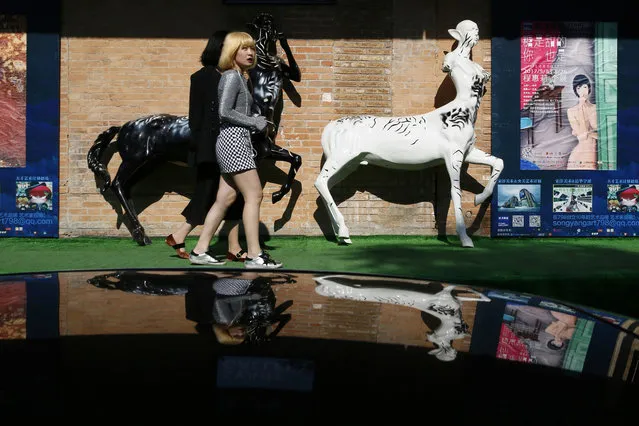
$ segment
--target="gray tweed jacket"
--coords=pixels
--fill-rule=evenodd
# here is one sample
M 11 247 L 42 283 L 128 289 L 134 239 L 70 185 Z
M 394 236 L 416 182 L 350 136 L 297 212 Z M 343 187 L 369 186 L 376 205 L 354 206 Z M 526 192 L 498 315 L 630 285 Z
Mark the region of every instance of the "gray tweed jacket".
M 266 127 L 266 119 L 261 116 L 251 116 L 251 109 L 253 102 L 252 92 L 249 89 L 247 80 L 241 76 L 240 72 L 236 70 L 227 70 L 222 74 L 218 88 L 219 104 L 219 113 L 221 124 L 225 122 L 231 124 L 261 131 Z

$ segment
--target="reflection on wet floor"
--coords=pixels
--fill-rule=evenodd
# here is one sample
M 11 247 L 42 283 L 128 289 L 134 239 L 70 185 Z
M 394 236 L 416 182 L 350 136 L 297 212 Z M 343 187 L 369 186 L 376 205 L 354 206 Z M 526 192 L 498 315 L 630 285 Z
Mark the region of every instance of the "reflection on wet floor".
M 28 339 L 54 337 L 125 335 L 186 335 L 209 334 L 225 345 L 267 341 L 277 337 L 354 341 L 412 346 L 426 349 L 440 361 L 454 361 L 459 353 L 475 353 L 512 361 L 544 365 L 577 372 L 590 372 L 635 381 L 638 360 L 623 361 L 634 358 L 638 320 L 587 310 L 578 311 L 568 306 L 531 295 L 521 295 L 420 280 L 354 275 L 323 275 L 300 273 L 228 271 L 103 271 L 8 277 L 0 284 L 0 336 L 4 339 Z M 622 357 L 614 362 L 592 364 L 588 355 L 596 345 L 601 352 L 602 345 L 606 346 L 608 360 Z M 629 340 L 632 349 L 622 351 Z M 620 333 L 624 328 L 635 334 Z
M 437 295 L 447 295 L 447 302 L 454 303 L 449 293 L 440 283 L 427 283 L 397 279 L 390 283 L 390 289 L 367 289 L 368 294 L 380 292 L 376 303 L 361 303 L 361 300 L 325 295 L 315 290 L 318 284 L 312 275 L 271 274 L 259 277 L 254 273 L 160 273 L 115 272 L 104 274 L 60 274 L 60 334 L 65 336 L 105 334 L 170 333 L 199 333 L 206 329 L 207 322 L 220 324 L 222 317 L 229 327 L 246 321 L 237 310 L 254 308 L 264 296 L 260 294 L 268 286 L 273 299 L 271 310 L 288 301 L 286 313 L 293 319 L 277 332 L 282 336 L 348 340 L 409 345 L 435 349 L 434 337 L 428 338 L 435 327 L 440 327 L 447 313 L 421 307 L 410 301 L 410 297 L 419 297 L 422 305 L 428 300 L 434 301 Z M 456 351 L 468 352 L 477 302 L 469 300 L 454 305 L 452 315 L 464 321 L 458 321 L 459 333 L 447 337 L 448 327 L 439 342 L 449 346 L 449 340 Z M 402 303 L 383 303 L 395 285 L 401 288 Z M 359 278 L 360 283 L 370 282 L 379 287 L 380 282 Z M 324 278 L 322 288 L 329 286 Z
M 459 353 L 473 353 L 513 361 L 544 365 L 576 372 L 595 372 L 600 375 L 621 376 L 632 381 L 636 375 L 636 361 L 629 367 L 620 360 L 615 371 L 612 362 L 593 364 L 588 357 L 591 347 L 606 344 L 609 359 L 618 353 L 624 338 L 637 340 L 619 332 L 624 327 L 632 332 L 639 322 L 611 314 L 585 310 L 577 311 L 571 307 L 538 297 L 420 280 L 354 275 L 323 275 L 299 273 L 228 271 L 128 271 L 59 273 L 59 336 L 161 334 L 211 334 L 219 343 L 230 345 L 271 340 L 277 336 L 286 337 L 382 343 L 424 348 L 440 361 L 454 361 Z M 5 292 L 17 290 L 7 284 Z M 20 331 L 13 330 L 16 336 L 21 336 Z
M 225 271 L 111 271 L 71 272 L 0 277 L 0 353 L 1 357 L 0 408 L 25 413 L 35 408 L 54 413 L 91 409 L 107 414 L 130 406 L 94 403 L 114 398 L 145 408 L 169 397 L 172 404 L 162 407 L 180 412 L 183 406 L 226 414 L 241 412 L 318 416 L 332 414 L 355 395 L 396 405 L 429 403 L 453 412 L 462 400 L 469 414 L 494 403 L 492 393 L 483 391 L 489 382 L 518 387 L 516 392 L 500 393 L 501 412 L 483 412 L 486 419 L 503 418 L 505 406 L 515 414 L 518 400 L 537 397 L 535 388 L 550 384 L 561 389 L 564 406 L 587 404 L 590 411 L 582 417 L 609 416 L 610 406 L 620 410 L 634 400 L 626 386 L 637 388 L 639 357 L 638 320 L 530 295 L 419 280 L 349 274 Z M 603 392 L 615 396 L 593 414 L 591 407 Z M 566 411 L 563 418 L 575 424 L 575 412 Z

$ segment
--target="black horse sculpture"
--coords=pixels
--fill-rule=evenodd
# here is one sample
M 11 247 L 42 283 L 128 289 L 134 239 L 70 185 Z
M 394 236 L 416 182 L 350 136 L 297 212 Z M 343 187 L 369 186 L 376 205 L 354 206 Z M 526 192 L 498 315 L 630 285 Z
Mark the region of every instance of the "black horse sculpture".
M 88 167 L 103 183 L 99 183 L 102 194 L 112 188 L 130 223 L 132 237 L 139 245 L 147 245 L 151 242 L 129 200 L 131 187 L 136 179 L 161 163 L 167 162 L 186 165 L 188 161 L 188 152 L 191 135 L 187 116 L 179 116 L 167 114 L 157 114 L 136 119 L 119 126 L 113 126 L 99 135 L 87 154 Z M 274 140 L 277 134 L 283 106 L 282 91 L 283 86 L 291 81 L 301 82 L 301 73 L 284 35 L 276 29 L 271 15 L 260 13 L 247 27 L 256 40 L 257 65 L 250 73 L 253 89 L 256 112 L 265 116 L 271 124 L 267 131 L 253 134 L 252 139 L 256 161 L 269 158 L 275 161 L 284 161 L 290 163 L 287 179 L 280 189 L 272 194 L 272 203 L 280 201 L 289 191 L 302 162 L 301 157 L 275 144 Z M 106 164 L 102 162 L 102 156 L 110 143 L 115 143 L 122 162 L 112 182 Z M 286 55 L 288 64 L 276 54 L 278 40 Z

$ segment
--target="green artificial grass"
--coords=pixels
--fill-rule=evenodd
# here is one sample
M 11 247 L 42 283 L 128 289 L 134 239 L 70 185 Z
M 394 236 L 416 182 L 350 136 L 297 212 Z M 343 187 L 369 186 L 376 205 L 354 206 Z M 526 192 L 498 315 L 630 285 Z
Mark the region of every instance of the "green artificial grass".
M 475 249 L 460 248 L 458 239 L 451 237 L 448 242 L 432 237 L 410 236 L 354 236 L 352 245 L 339 245 L 323 237 L 278 237 L 269 238 L 264 244 L 274 258 L 283 261 L 285 270 L 364 273 L 437 280 L 445 282 L 531 293 L 639 318 L 639 238 L 559 239 L 497 239 L 474 237 Z M 192 265 L 186 260 L 179 259 L 161 238 L 153 238 L 153 244 L 141 247 L 130 238 L 82 238 L 59 239 L 0 238 L 0 274 L 81 270 L 208 268 Z M 226 240 L 215 240 L 211 250 L 222 255 L 226 248 Z M 197 237 L 188 237 L 187 250 L 195 245 Z M 224 266 L 214 268 L 238 268 L 241 264 L 229 262 Z

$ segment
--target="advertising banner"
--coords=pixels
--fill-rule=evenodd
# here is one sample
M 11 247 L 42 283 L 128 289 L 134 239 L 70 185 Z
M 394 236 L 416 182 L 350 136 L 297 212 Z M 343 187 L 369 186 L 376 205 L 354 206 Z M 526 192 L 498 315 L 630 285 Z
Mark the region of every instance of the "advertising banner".
M 636 68 L 634 51 L 639 51 L 632 41 L 620 38 L 618 24 L 614 22 L 558 21 L 521 21 L 519 38 L 515 40 L 499 37 L 493 38 L 493 154 L 504 159 L 505 165 L 493 195 L 492 236 L 502 237 L 517 236 L 636 236 L 639 231 L 639 163 L 639 146 L 636 142 L 637 115 L 634 108 L 639 91 L 630 78 L 623 80 L 624 75 L 630 75 Z M 617 56 L 622 50 L 629 54 Z
M 59 21 L 59 8 L 55 1 L 44 7 L 31 2 L 4 2 L 0 9 L 0 236 L 58 237 L 59 145 L 59 77 L 60 72 Z

